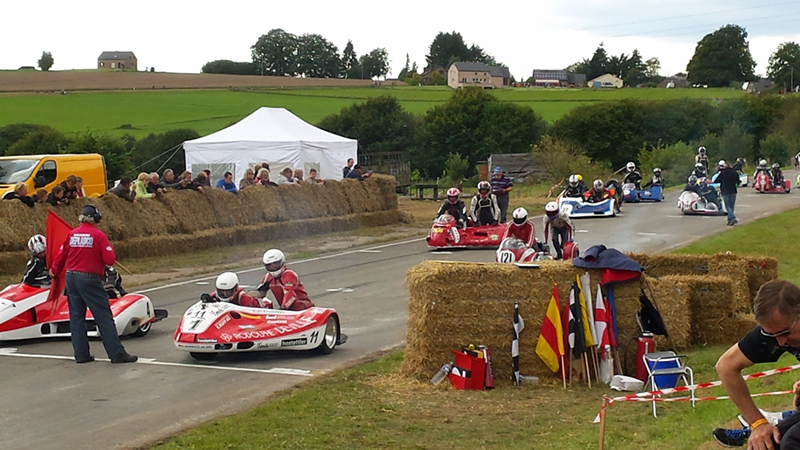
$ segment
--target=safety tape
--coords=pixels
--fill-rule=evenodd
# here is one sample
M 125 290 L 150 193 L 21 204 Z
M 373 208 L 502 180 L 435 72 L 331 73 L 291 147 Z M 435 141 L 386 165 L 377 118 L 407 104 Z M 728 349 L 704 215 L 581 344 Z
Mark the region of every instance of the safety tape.
M 728 400 L 730 396 L 720 396 L 716 397 L 688 397 L 666 398 L 657 397 L 651 398 L 636 398 L 627 400 L 625 401 L 642 402 L 683 402 L 698 401 L 721 400 Z M 781 391 L 751 394 L 751 397 L 760 397 L 784 395 L 794 393 L 793 389 L 785 391 Z

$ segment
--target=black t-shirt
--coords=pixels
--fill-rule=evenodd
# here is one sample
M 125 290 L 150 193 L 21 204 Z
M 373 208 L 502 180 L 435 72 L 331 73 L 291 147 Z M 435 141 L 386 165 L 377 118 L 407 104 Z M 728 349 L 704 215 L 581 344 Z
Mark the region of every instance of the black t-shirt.
M 758 326 L 738 341 L 738 345 L 744 356 L 754 363 L 759 363 L 776 362 L 784 353 L 788 352 L 792 354 L 800 361 L 800 348 L 785 346 L 781 347 L 773 337 L 764 336 L 761 332 L 762 328 Z

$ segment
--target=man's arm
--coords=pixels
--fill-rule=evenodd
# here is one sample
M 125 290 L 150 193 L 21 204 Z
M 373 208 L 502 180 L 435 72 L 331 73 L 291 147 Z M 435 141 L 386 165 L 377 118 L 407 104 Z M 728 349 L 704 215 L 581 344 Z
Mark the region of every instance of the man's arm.
M 497 202 L 497 198 L 494 194 L 490 194 L 492 205 L 493 216 L 494 222 L 495 224 L 499 223 L 500 217 L 500 210 L 499 206 Z
M 100 243 L 101 255 L 103 262 L 106 266 L 113 266 L 116 261 L 116 256 L 114 250 L 109 241 L 106 235 L 98 230 L 97 234 L 99 238 Z
M 549 241 L 549 232 L 550 226 L 549 226 L 547 214 L 546 213 L 543 217 L 544 240 L 544 244 L 547 244 Z
M 477 197 L 478 196 L 473 196 L 471 200 L 471 203 L 469 211 L 469 216 L 473 221 L 473 222 L 477 224 L 478 222 L 478 217 L 476 212 L 476 208 L 478 204 Z

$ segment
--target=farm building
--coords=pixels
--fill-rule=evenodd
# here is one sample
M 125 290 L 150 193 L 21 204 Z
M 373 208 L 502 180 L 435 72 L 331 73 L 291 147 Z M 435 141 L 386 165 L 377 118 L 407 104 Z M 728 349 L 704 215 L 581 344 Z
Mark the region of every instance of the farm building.
M 118 51 L 108 52 L 104 51 L 98 58 L 98 62 L 97 69 L 122 69 L 136 71 L 137 69 L 137 59 L 133 52 L 125 51 L 122 52 Z
M 561 87 L 583 88 L 586 84 L 586 75 L 573 73 L 566 70 L 545 70 L 535 69 L 532 76 L 534 81 L 534 86 Z
M 489 66 L 483 63 L 475 62 L 456 62 L 451 65 L 448 71 L 448 87 L 455 88 L 470 86 L 476 86 L 488 89 L 500 88 L 508 86 L 510 81 L 510 73 L 508 68 L 503 66 Z
M 587 86 L 597 88 L 623 88 L 623 80 L 612 74 L 608 73 L 597 77 L 591 80 L 587 84 Z

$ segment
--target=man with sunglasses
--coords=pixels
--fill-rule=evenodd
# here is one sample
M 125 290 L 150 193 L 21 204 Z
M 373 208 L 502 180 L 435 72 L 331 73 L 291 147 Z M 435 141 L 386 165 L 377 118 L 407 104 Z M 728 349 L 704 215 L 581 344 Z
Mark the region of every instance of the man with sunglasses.
M 754 404 L 746 383 L 742 377 L 742 370 L 758 363 L 776 362 L 782 354 L 789 352 L 800 360 L 800 326 L 797 321 L 800 317 L 800 288 L 790 282 L 783 280 L 773 280 L 761 286 L 754 300 L 753 310 L 758 326 L 741 339 L 721 356 L 716 365 L 716 369 L 727 392 L 740 411 L 742 416 L 750 426 L 748 450 L 800 449 L 800 414 L 795 414 L 773 427 Z

